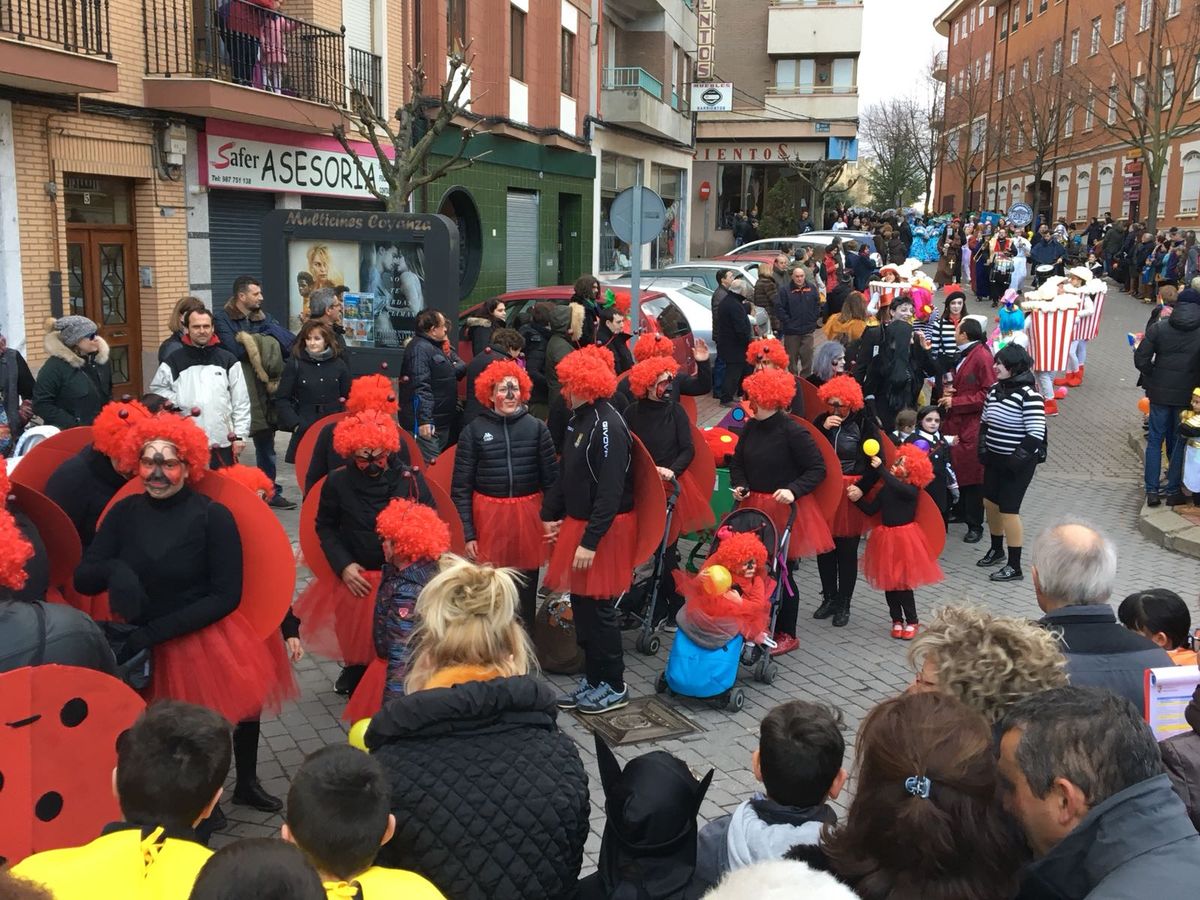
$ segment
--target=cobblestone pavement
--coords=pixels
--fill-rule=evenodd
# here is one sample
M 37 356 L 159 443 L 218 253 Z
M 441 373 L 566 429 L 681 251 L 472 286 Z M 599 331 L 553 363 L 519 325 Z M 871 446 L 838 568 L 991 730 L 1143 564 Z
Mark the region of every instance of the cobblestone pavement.
M 1027 546 L 1044 526 L 1062 516 L 1079 516 L 1098 524 L 1118 543 L 1117 599 L 1136 589 L 1162 585 L 1194 597 L 1195 561 L 1166 551 L 1142 538 L 1135 526 L 1142 499 L 1139 468 L 1126 437 L 1138 424 L 1136 375 L 1125 333 L 1143 330 L 1148 308 L 1116 289 L 1109 293 L 1099 338 L 1091 345 L 1084 385 L 1060 403 L 1061 414 L 1050 421 L 1050 458 L 1037 472 L 1023 510 Z M 717 769 L 701 813 L 706 820 L 726 812 L 757 789 L 748 766 L 762 716 L 777 703 L 798 697 L 834 704 L 844 712 L 848 745 L 867 709 L 904 688 L 913 676 L 905 661 L 905 645 L 888 637 L 889 622 L 883 595 L 860 581 L 849 626 L 836 630 L 809 617 L 820 596 L 815 563 L 804 562 L 797 577 L 802 591 L 798 651 L 781 659 L 776 683 L 766 687 L 743 677 L 747 704 L 739 713 L 714 710 L 694 701 L 670 700 L 699 727 L 698 733 L 658 745 L 684 759 L 695 770 Z M 309 656 L 297 668 L 304 695 L 276 720 L 264 722 L 259 773 L 268 791 L 283 797 L 289 778 L 306 754 L 330 742 L 345 740 L 345 724 L 339 719 L 345 701 L 331 690 L 338 666 Z M 926 619 L 941 605 L 969 601 L 1006 614 L 1035 617 L 1039 614 L 1030 580 L 994 586 L 974 563 L 987 546 L 962 543 L 965 526 L 954 524 L 941 562 L 947 578 L 941 585 L 917 593 L 918 608 Z M 603 804 L 591 735 L 574 717 L 565 714 L 559 721 L 579 744 L 592 783 L 592 833 L 586 847 L 585 871 L 595 866 L 604 819 Z M 634 696 L 648 695 L 667 658 L 667 646 L 655 658 L 639 655 L 629 634 L 626 640 L 627 680 Z M 215 842 L 277 833 L 280 818 L 225 804 L 231 828 Z M 284 467 L 280 479 L 290 496 L 296 495 L 291 467 Z M 617 750 L 623 761 L 651 748 L 648 744 Z M 294 539 L 298 514 L 280 514 Z M 968 312 L 991 312 L 972 300 Z M 551 677 L 559 687 L 571 679 Z

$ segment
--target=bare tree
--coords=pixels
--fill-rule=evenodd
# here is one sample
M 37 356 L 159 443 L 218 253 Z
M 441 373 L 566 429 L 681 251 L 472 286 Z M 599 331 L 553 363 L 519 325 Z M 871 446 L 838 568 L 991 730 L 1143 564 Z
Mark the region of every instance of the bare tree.
M 985 173 L 990 162 L 999 157 L 1001 130 L 990 118 L 993 80 L 977 67 L 966 66 L 957 74 L 961 77 L 952 80 L 946 89 L 944 125 L 944 156 L 949 169 L 958 177 L 961 188 L 961 208 L 966 209 L 973 205 L 971 196 L 976 178 Z M 979 54 L 969 47 L 962 51 L 965 57 L 979 59 L 983 54 L 981 41 Z
M 350 109 L 359 129 L 372 146 L 382 183 L 377 176 L 375 166 L 364 161 L 349 140 L 343 125 L 336 126 L 332 132 L 353 160 L 359 175 L 373 195 L 384 202 L 389 213 L 406 211 L 409 198 L 413 192 L 445 175 L 471 166 L 475 159 L 466 155 L 469 143 L 479 131 L 475 121 L 463 127 L 455 153 L 430 166 L 435 141 L 457 120 L 471 119 L 469 92 L 474 59 L 465 57 L 468 47 L 450 56 L 447 78 L 440 86 L 438 98 L 426 94 L 427 76 L 420 61 L 409 68 L 409 99 L 394 113 L 395 123 L 375 108 L 370 98 L 356 87 L 350 89 Z
M 1200 132 L 1200 118 L 1193 110 L 1191 100 L 1196 87 L 1196 55 L 1200 42 L 1200 6 L 1193 1 L 1175 5 L 1168 0 L 1146 0 L 1147 20 L 1127 23 L 1125 39 L 1108 44 L 1102 40 L 1099 65 L 1081 66 L 1073 78 L 1079 92 L 1089 91 L 1099 100 L 1095 123 L 1120 143 L 1140 152 L 1149 193 L 1143 217 L 1150 232 L 1156 231 L 1159 198 L 1171 143 L 1184 136 Z
M 880 208 L 892 208 L 899 207 L 915 199 L 924 173 L 912 156 L 913 126 L 911 119 L 917 103 L 911 98 L 894 98 L 871 106 L 860 114 L 859 129 L 860 139 L 865 142 L 872 165 L 867 176 L 872 204 Z
M 944 131 L 945 92 L 943 83 L 932 75 L 938 64 L 936 55 L 931 60 L 913 95 L 904 100 L 905 110 L 903 134 L 908 155 L 919 172 L 923 184 L 925 201 L 924 208 L 926 215 L 930 214 L 934 178 L 944 159 L 946 147 Z
M 1023 77 L 1009 98 L 1009 110 L 1005 118 L 1003 142 L 1016 139 L 1019 151 L 1029 153 L 1028 169 L 1032 175 L 1034 187 L 1034 211 L 1040 213 L 1051 198 L 1042 194 L 1042 185 L 1047 167 L 1057 155 L 1060 144 L 1066 108 L 1073 102 L 1069 96 L 1064 96 L 1066 88 L 1062 78 L 1032 80 Z
M 823 223 L 826 200 L 831 194 L 841 195 L 848 193 L 858 181 L 858 175 L 853 176 L 845 183 L 839 185 L 848 161 L 833 159 L 801 160 L 790 156 L 787 160 L 788 166 L 803 178 L 810 188 L 812 197 L 811 217 L 814 222 Z

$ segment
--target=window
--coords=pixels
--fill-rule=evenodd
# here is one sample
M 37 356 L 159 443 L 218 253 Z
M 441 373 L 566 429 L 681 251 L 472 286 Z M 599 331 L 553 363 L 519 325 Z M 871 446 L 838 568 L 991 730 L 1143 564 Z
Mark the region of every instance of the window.
M 467 43 L 467 0 L 447 0 L 447 11 L 446 15 L 447 27 L 447 54 L 452 55 L 460 53 Z
M 1028 84 L 1030 76 L 1030 63 L 1028 59 L 1022 60 L 1021 75 L 1022 87 Z
M 832 72 L 831 79 L 834 93 L 852 93 L 855 85 L 854 72 L 854 58 L 838 58 L 833 60 L 831 68 Z
M 1101 17 L 1097 17 L 1092 20 L 1091 24 L 1090 47 L 1089 54 L 1094 55 L 1098 53 L 1100 48 L 1102 29 Z
M 1193 87 L 1191 96 L 1193 100 L 1200 100 L 1200 55 L 1198 55 L 1194 68 L 1193 77 Z
M 1059 74 L 1062 68 L 1063 42 L 1061 38 L 1056 40 L 1053 45 L 1052 54 L 1051 70 L 1052 74 Z
M 1016 83 L 1015 78 L 1015 66 L 1009 68 L 1007 82 L 1007 93 L 1011 96 L 1014 92 Z M 1200 62 L 1198 62 L 1198 67 L 1200 67 Z
M 1172 17 L 1178 15 L 1181 8 L 1181 4 L 1180 0 L 1168 0 L 1167 9 L 1167 13 L 1168 17 Z
M 1125 24 L 1126 8 L 1124 3 L 1119 3 L 1114 10 L 1113 35 L 1113 44 L 1123 41 L 1125 32 Z
M 1182 158 L 1182 174 L 1181 195 L 1179 213 L 1183 215 L 1195 215 L 1200 207 L 1200 152 L 1191 151 Z
M 1080 33 L 1079 29 L 1074 29 L 1071 34 L 1069 57 L 1069 64 L 1073 65 L 1077 64 L 1079 56 L 1080 40 Z
M 983 75 L 984 79 L 990 79 L 992 67 L 992 54 L 989 49 L 985 54 L 983 68 Z
M 1075 218 L 1080 219 L 1085 219 L 1088 215 L 1088 209 L 1090 201 L 1090 184 L 1091 178 L 1090 173 L 1086 171 L 1082 171 L 1077 176 L 1077 196 L 1076 203 Z
M 1140 0 L 1140 4 L 1138 24 L 1138 32 L 1144 31 L 1148 29 L 1150 25 L 1151 15 L 1154 0 Z
M 1056 215 L 1062 217 L 1066 217 L 1068 196 L 1070 184 L 1070 178 L 1064 174 L 1057 179 L 1057 190 Z
M 561 82 L 560 89 L 563 94 L 574 97 L 575 43 L 575 34 L 564 27 L 561 31 Z
M 1040 82 L 1043 76 L 1044 70 L 1044 49 L 1039 49 L 1036 56 L 1036 62 L 1034 80 L 1036 82 Z
M 1094 109 L 1095 103 L 1094 96 L 1089 94 L 1085 106 L 1085 110 L 1083 128 L 1085 132 L 1091 130 L 1094 124 Z
M 976 8 L 972 7 L 969 12 L 969 29 L 972 33 L 975 28 L 975 9 Z
M 1000 39 L 1002 40 L 1006 39 L 1008 31 L 1008 12 L 1006 11 L 1001 14 L 1000 33 Z
M 1112 194 L 1113 168 L 1106 166 L 1100 169 L 1098 180 L 1098 206 L 1096 214 L 1100 216 L 1107 212 L 1111 212 L 1110 202 Z
M 1160 100 L 1161 106 L 1165 109 L 1171 107 L 1174 101 L 1174 97 L 1176 90 L 1175 73 L 1174 64 L 1164 66 L 1161 75 L 1161 96 Z
M 996 80 L 996 100 L 1000 101 L 1004 99 L 1004 78 L 999 76 Z
M 1022 151 L 1024 149 L 1025 141 L 1025 134 L 1023 128 L 1019 125 L 1016 136 L 1017 144 L 1016 148 L 1018 152 Z
M 1020 22 L 1020 17 L 1019 0 L 1012 8 L 1011 27 L 1011 33 L 1015 34 L 1018 30 Z
M 1132 105 L 1135 116 L 1144 114 L 1146 102 L 1146 78 L 1143 76 L 1134 79 L 1132 97 Z
M 510 56 L 510 77 L 521 81 L 525 81 L 525 35 L 526 13 L 517 7 L 513 5 L 510 9 L 510 33 L 511 37 Z
M 1111 85 L 1108 91 L 1108 104 L 1106 122 L 1110 125 L 1115 124 L 1117 117 L 1118 95 L 1118 87 L 1115 85 Z
M 1068 104 L 1066 108 L 1064 125 L 1063 130 L 1064 136 L 1069 137 L 1073 135 L 1074 130 L 1075 104 Z
M 978 153 L 983 149 L 987 131 L 987 121 L 986 117 L 981 117 L 972 122 L 970 146 L 972 154 Z
M 959 130 L 955 129 L 949 133 L 947 138 L 946 153 L 946 158 L 951 161 L 959 159 L 959 149 L 960 137 Z
M 974 63 L 974 79 L 973 84 L 978 84 L 981 80 L 981 61 L 977 58 Z
M 1025 19 L 1027 23 L 1032 20 L 1033 12 L 1034 0 L 1027 0 L 1026 4 Z
M 953 28 L 953 42 L 956 46 L 958 44 L 960 31 L 959 26 L 959 22 L 955 21 Z
M 1048 4 L 1048 0 L 1040 0 L 1039 7 L 1039 12 L 1043 13 L 1047 11 Z

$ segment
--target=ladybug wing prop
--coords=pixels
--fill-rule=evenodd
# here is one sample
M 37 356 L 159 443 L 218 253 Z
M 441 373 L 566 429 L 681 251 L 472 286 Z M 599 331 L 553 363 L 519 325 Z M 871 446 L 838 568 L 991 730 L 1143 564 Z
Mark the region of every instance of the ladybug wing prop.
M 313 486 L 302 502 L 299 530 L 299 541 L 301 553 L 304 562 L 315 578 L 328 584 L 338 582 L 338 575 L 333 572 L 322 549 L 316 532 L 315 521 L 320 500 L 321 492 L 325 484 L 326 478 L 322 477 Z
M 448 526 L 450 531 L 451 549 L 455 554 L 461 555 L 465 554 L 465 537 L 460 516 L 446 488 L 427 477 L 426 482 L 433 497 L 438 515 Z
M 698 421 L 698 409 L 695 397 L 688 395 L 680 395 L 679 400 L 680 405 L 684 410 L 693 425 Z
M 116 740 L 146 708 L 143 699 L 122 681 L 92 669 L 55 665 L 21 668 L 0 674 L 0 776 L 4 777 L 0 798 L 0 864 L 12 864 L 35 852 L 84 844 L 98 836 L 105 825 L 122 817 L 112 790 L 111 774 L 116 764 Z
M 431 486 L 435 484 L 448 494 L 451 490 L 457 443 L 443 451 L 431 465 L 424 467 L 424 474 L 426 482 Z M 460 518 L 455 511 L 454 519 Z
M 48 497 L 26 484 L 15 482 L 10 486 L 20 509 L 34 524 L 46 548 L 50 569 L 50 600 L 64 600 L 91 614 L 90 604 L 85 604 L 73 588 L 73 575 L 82 558 L 82 547 L 73 522 L 61 508 Z
M 24 484 L 40 492 L 44 490 L 50 476 L 66 460 L 76 455 L 92 441 L 92 430 L 90 426 L 81 426 L 61 431 L 39 442 L 26 454 L 19 461 L 11 471 L 10 478 L 13 484 Z
M 944 549 L 947 536 L 945 522 L 936 503 L 926 490 L 921 490 L 918 501 L 915 520 L 923 532 L 932 559 L 937 560 Z
M 843 486 L 841 463 L 833 446 L 809 420 L 792 416 L 809 434 L 822 457 L 825 465 L 825 477 L 813 493 L 822 514 L 827 521 L 832 521 L 840 502 Z
M 825 405 L 819 396 L 818 388 L 806 378 L 798 377 L 796 379 L 799 393 L 803 396 L 804 419 L 811 421 L 818 415 L 825 410 Z
M 338 412 L 326 416 L 316 422 L 307 429 L 297 445 L 295 457 L 294 473 L 298 489 L 303 496 L 305 485 L 305 481 L 311 462 L 317 440 L 319 436 L 326 426 L 334 424 L 346 416 L 347 412 Z
M 651 559 L 662 541 L 666 523 L 666 503 L 662 485 L 662 480 L 652 457 L 638 438 L 633 435 L 633 458 L 630 462 L 634 468 L 634 509 L 636 514 L 638 534 L 637 560 Z

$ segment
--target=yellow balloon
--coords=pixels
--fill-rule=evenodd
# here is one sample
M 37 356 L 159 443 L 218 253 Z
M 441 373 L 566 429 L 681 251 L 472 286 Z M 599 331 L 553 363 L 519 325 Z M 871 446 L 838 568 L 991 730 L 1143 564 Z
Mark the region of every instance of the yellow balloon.
M 864 453 L 868 456 L 873 457 L 879 454 L 881 448 L 879 443 L 876 439 L 870 438 L 863 442 L 862 446 Z
M 732 575 L 726 567 L 719 565 L 708 566 L 704 571 L 704 584 L 705 592 L 711 595 L 717 595 L 722 594 L 729 590 L 732 584 Z
M 348 739 L 349 745 L 366 752 L 365 736 L 371 720 L 365 718 L 357 721 L 349 728 Z

